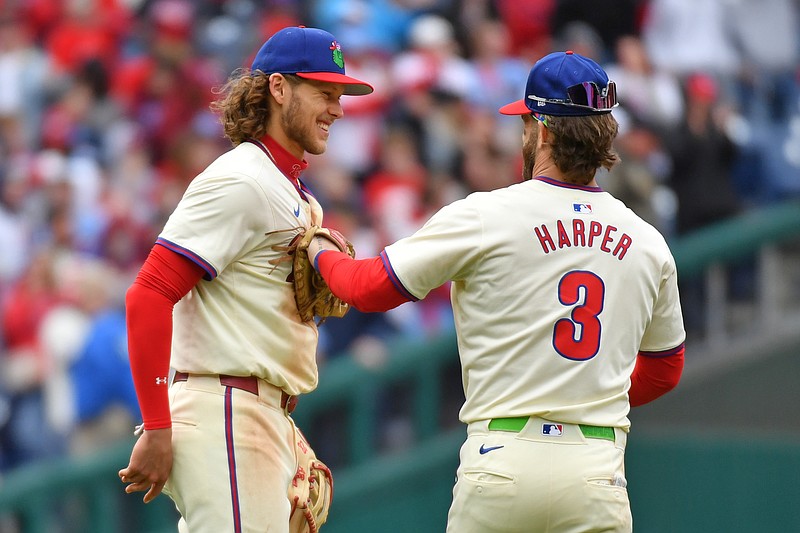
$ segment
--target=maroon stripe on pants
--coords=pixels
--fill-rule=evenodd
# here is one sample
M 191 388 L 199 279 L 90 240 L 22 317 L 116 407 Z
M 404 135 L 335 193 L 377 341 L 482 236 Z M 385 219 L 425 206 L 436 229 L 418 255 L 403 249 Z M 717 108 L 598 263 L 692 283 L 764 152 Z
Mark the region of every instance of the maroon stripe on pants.
M 236 470 L 234 447 L 232 400 L 232 389 L 229 385 L 225 390 L 225 428 L 226 444 L 230 481 L 231 496 L 233 515 L 234 529 L 234 533 L 241 533 L 242 529 Z

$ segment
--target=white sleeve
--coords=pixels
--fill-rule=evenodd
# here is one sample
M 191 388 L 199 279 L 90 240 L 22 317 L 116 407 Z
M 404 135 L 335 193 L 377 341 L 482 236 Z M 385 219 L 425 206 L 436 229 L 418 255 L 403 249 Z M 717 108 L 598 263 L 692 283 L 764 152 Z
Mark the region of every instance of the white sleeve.
M 429 219 L 422 228 L 412 235 L 386 247 L 385 252 L 393 272 L 406 289 L 418 299 L 422 299 L 432 290 L 449 281 L 454 281 L 467 278 L 481 254 L 483 237 L 483 226 L 481 214 L 462 199 L 442 208 Z
M 269 228 L 272 217 L 272 210 L 265 192 L 250 178 L 239 175 L 205 178 L 201 175 L 190 184 L 181 200 L 167 222 L 159 237 L 196 254 L 206 261 L 219 273 L 248 247 L 250 242 L 258 242 Z
M 652 318 L 645 331 L 640 346 L 640 351 L 655 352 L 667 350 L 679 346 L 685 339 L 685 332 L 679 295 L 676 269 L 674 261 L 671 257 L 666 266 L 665 271 L 654 308 Z

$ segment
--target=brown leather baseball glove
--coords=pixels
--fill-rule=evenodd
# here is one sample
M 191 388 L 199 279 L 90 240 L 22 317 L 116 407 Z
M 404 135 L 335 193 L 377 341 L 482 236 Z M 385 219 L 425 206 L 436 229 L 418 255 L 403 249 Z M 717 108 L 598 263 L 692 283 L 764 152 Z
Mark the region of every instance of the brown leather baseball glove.
M 338 231 L 317 226 L 311 226 L 298 234 L 290 245 L 287 253 L 292 257 L 295 298 L 299 315 L 303 321 L 313 320 L 315 316 L 320 318 L 320 323 L 330 316 L 341 317 L 346 314 L 350 305 L 333 295 L 323 278 L 317 273 L 308 257 L 307 250 L 313 239 L 318 236 L 323 236 L 335 244 L 343 252 L 355 258 L 355 251 L 353 245 Z

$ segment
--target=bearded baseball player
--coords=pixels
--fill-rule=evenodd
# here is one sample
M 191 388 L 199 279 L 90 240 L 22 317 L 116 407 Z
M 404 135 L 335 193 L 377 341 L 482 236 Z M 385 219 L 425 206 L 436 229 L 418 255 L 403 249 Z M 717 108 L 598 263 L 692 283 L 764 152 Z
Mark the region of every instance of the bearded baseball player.
M 619 127 L 611 112 L 617 103 L 615 85 L 593 60 L 568 51 L 549 54 L 538 61 L 530 71 L 523 99 L 500 108 L 502 114 L 522 116 L 523 182 L 502 189 L 476 193 L 442 208 L 415 234 L 386 247 L 379 257 L 355 260 L 332 249 L 327 239 L 317 237 L 307 251 L 333 293 L 362 311 L 381 311 L 425 297 L 431 290 L 451 280 L 451 299 L 456 326 L 465 400 L 459 416 L 469 431 L 462 447 L 447 529 L 449 533 L 525 532 L 629 532 L 633 528 L 623 463 L 631 408 L 651 401 L 677 386 L 683 367 L 685 338 L 674 259 L 659 232 L 598 186 L 594 176 L 599 167 L 610 168 L 618 161 L 612 145 Z
M 195 533 L 315 531 L 326 516 L 330 493 L 330 473 L 318 461 L 289 416 L 298 396 L 317 387 L 317 323 L 299 314 L 293 283 L 292 261 L 286 261 L 287 252 L 306 227 L 323 224 L 320 205 L 299 177 L 307 165 L 304 155 L 324 153 L 332 124 L 343 116 L 341 96 L 371 94 L 373 87 L 345 74 L 343 51 L 332 34 L 316 28 L 292 27 L 279 31 L 262 46 L 249 69 L 240 69 L 232 75 L 214 106 L 234 147 L 216 160 L 192 181 L 164 228 L 126 297 L 130 363 L 143 419 L 143 431 L 133 448 L 128 466 L 118 472 L 127 492 L 143 491 L 146 503 L 165 490 L 180 511 L 179 531 Z M 310 500 L 322 493 L 322 517 Z

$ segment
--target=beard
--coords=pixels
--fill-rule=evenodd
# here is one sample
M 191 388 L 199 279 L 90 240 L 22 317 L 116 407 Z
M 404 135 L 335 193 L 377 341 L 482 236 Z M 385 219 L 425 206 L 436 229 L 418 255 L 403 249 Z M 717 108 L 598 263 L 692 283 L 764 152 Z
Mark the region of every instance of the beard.
M 536 147 L 538 139 L 538 132 L 537 128 L 534 128 L 532 133 L 523 144 L 522 151 L 523 159 L 522 178 L 523 182 L 532 179 L 533 170 L 536 162 Z
M 309 126 L 308 116 L 303 113 L 301 104 L 298 98 L 292 97 L 289 101 L 287 106 L 281 117 L 281 124 L 286 135 L 289 139 L 299 144 L 305 152 L 314 155 L 319 155 L 325 152 L 327 147 L 327 143 L 318 139 L 315 134 L 312 128 L 316 128 L 316 122 Z

